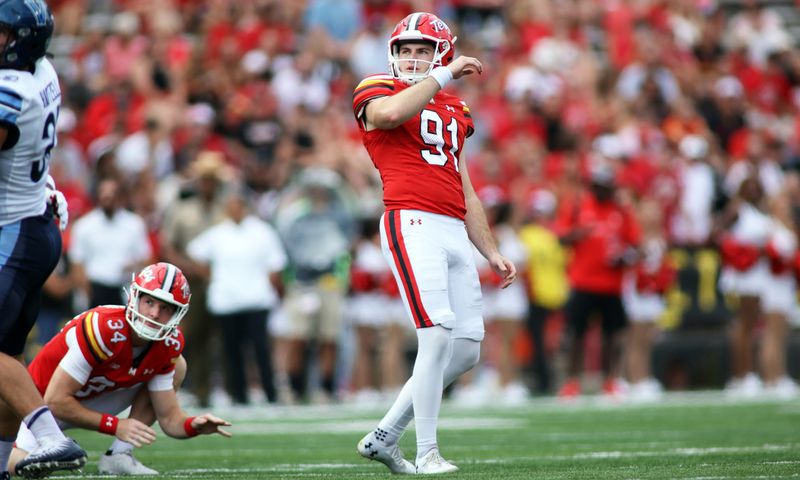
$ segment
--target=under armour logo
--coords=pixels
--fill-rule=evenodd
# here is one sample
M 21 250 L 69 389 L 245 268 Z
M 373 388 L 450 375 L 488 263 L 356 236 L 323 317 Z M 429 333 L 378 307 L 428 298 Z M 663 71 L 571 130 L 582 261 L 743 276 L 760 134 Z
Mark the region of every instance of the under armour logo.
M 137 369 L 135 367 L 131 367 L 130 369 L 129 367 L 128 375 L 130 375 L 132 376 L 136 374 Z
M 446 105 L 445 107 L 447 111 L 454 112 L 455 112 L 455 111 L 454 107 L 450 106 L 451 105 Z
M 422 222 L 421 218 L 415 218 L 417 219 L 412 218 L 411 220 L 410 218 L 410 225 L 421 225 L 422 223 Z
M 108 416 L 105 420 L 105 426 L 110 428 L 113 427 L 113 417 Z
M 364 445 L 365 449 L 369 452 L 369 456 L 372 457 L 376 456 L 379 452 L 375 449 L 373 449 L 373 444 L 374 443 L 370 442 Z

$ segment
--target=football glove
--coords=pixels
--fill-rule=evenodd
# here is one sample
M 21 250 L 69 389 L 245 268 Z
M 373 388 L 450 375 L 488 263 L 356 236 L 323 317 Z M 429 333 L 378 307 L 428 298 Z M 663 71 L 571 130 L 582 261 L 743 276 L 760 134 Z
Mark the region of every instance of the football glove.
M 46 183 L 46 194 L 47 200 L 52 207 L 58 220 L 60 230 L 63 231 L 67 228 L 69 219 L 68 210 L 68 203 L 63 193 L 56 189 L 55 182 L 52 176 L 48 175 Z

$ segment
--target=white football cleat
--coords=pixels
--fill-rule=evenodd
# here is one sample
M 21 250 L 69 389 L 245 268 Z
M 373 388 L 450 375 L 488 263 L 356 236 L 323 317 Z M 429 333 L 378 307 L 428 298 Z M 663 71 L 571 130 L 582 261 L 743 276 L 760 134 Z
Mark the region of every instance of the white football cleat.
M 98 469 L 100 474 L 115 475 L 158 475 L 159 472 L 144 465 L 133 456 L 132 452 L 123 452 L 109 455 L 105 454 L 101 456 L 98 462 Z
M 370 432 L 358 442 L 357 447 L 358 454 L 367 459 L 379 461 L 388 467 L 393 474 L 416 474 L 415 466 L 409 461 L 404 458 L 401 450 L 397 444 L 388 446 L 379 441 L 374 438 L 373 432 Z
M 434 448 L 425 455 L 421 459 L 417 460 L 416 471 L 417 474 L 440 474 L 456 472 L 459 468 L 445 460 L 440 454 L 437 448 Z

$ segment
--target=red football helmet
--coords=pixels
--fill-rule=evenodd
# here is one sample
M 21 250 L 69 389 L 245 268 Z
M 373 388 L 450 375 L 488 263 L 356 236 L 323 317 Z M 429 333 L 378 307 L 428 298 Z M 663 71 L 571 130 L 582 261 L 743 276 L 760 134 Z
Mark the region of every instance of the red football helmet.
M 447 65 L 454 59 L 454 44 L 457 38 L 453 36 L 449 28 L 443 21 L 433 14 L 422 12 L 417 12 L 409 15 L 397 24 L 390 37 L 388 44 L 388 58 L 390 71 L 395 78 L 408 84 L 412 85 L 425 79 L 434 67 Z M 423 41 L 432 43 L 434 47 L 434 56 L 432 61 L 414 60 L 418 64 L 427 64 L 427 68 L 420 69 L 415 68 L 414 73 L 402 72 L 399 63 L 399 43 L 407 41 Z
M 173 333 L 188 310 L 191 295 L 189 285 L 181 270 L 170 263 L 161 262 L 145 267 L 139 274 L 134 276 L 130 289 L 129 301 L 126 311 L 126 319 L 134 331 L 140 336 L 149 340 L 156 341 L 162 340 Z M 139 312 L 139 301 L 142 293 L 147 294 L 157 299 L 175 306 L 175 312 L 169 321 L 163 324 L 154 320 Z

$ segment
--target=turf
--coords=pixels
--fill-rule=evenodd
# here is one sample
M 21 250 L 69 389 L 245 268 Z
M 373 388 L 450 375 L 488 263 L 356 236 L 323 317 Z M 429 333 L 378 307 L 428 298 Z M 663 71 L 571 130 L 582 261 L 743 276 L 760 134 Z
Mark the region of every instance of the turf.
M 444 457 L 461 467 L 461 471 L 441 478 L 482 479 L 647 479 L 800 478 L 800 401 L 767 400 L 729 401 L 720 393 L 671 394 L 660 403 L 642 405 L 618 404 L 596 397 L 566 406 L 552 399 L 530 401 L 523 406 L 466 408 L 445 403 L 440 428 L 440 443 Z M 362 459 L 355 452 L 355 444 L 364 433 L 374 426 L 384 407 L 361 408 L 345 405 L 332 407 L 254 407 L 243 410 L 215 412 L 233 421 L 233 439 L 206 436 L 184 441 L 170 439 L 161 434 L 155 445 L 137 450 L 137 457 L 162 473 L 158 478 L 256 479 L 261 478 L 343 479 L 390 478 L 384 465 Z M 89 451 L 90 459 L 81 478 L 104 478 L 97 474 L 96 459 L 108 446 L 111 438 L 86 431 L 69 431 Z M 413 458 L 414 436 L 412 431 L 401 440 L 407 458 Z

